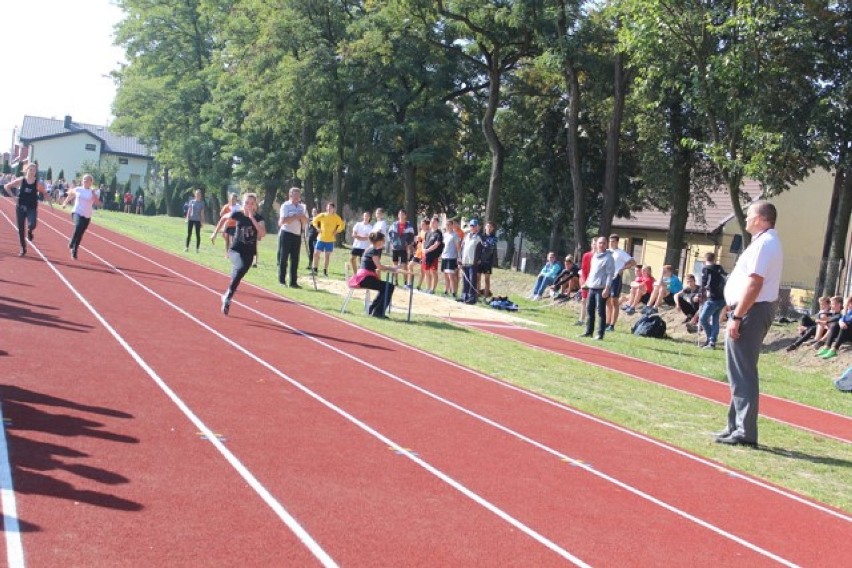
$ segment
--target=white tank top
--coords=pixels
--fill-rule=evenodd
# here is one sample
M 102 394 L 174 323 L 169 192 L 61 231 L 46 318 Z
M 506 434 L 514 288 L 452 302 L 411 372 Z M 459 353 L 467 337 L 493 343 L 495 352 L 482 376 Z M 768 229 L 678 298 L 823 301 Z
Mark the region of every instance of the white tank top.
M 93 189 L 86 189 L 82 187 L 79 187 L 74 190 L 76 194 L 74 207 L 72 213 L 76 214 L 82 217 L 91 218 L 93 211 L 93 203 L 95 194 Z

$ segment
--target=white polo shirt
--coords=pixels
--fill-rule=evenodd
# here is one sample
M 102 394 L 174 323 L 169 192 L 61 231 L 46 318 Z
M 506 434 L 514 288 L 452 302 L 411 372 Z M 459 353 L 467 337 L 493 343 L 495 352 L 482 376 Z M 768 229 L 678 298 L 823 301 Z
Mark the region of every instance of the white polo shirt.
M 303 203 L 293 204 L 291 200 L 283 202 L 280 208 L 279 219 L 301 214 L 305 215 L 307 214 L 305 205 Z M 288 232 L 293 234 L 300 235 L 302 231 L 302 221 L 295 219 L 281 225 L 278 233 Z
M 616 274 L 623 269 L 626 264 L 633 259 L 631 255 L 622 249 L 618 248 L 611 248 L 607 250 L 609 250 L 612 255 L 615 265 L 615 272 Z
M 763 285 L 755 302 L 773 302 L 778 299 L 783 263 L 783 251 L 779 237 L 775 229 L 768 229 L 755 237 L 739 258 L 734 268 L 728 277 L 724 290 L 725 300 L 728 305 L 733 305 L 741 300 L 746 290 L 749 276 L 753 274 L 763 277 Z

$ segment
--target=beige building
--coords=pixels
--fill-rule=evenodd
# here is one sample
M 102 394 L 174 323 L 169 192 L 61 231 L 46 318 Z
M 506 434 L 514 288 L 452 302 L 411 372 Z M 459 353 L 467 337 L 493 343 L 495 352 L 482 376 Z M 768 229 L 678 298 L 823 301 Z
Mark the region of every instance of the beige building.
M 785 256 L 783 276 L 783 287 L 790 290 L 791 301 L 795 307 L 808 307 L 822 259 L 822 252 L 834 180 L 833 174 L 825 170 L 817 170 L 803 181 L 778 195 L 769 198 L 778 208 L 777 230 L 784 246 Z M 741 238 L 727 190 L 721 189 L 712 194 L 712 202 L 706 209 L 702 218 L 691 216 L 687 224 L 678 274 L 682 276 L 689 273 L 700 275 L 704 254 L 709 251 L 715 252 L 720 263 L 728 272 L 732 269 L 741 251 Z M 612 228 L 622 236 L 624 248 L 634 256 L 639 264 L 650 265 L 655 276 L 659 276 L 664 261 L 667 237 L 671 220 L 670 213 L 651 209 L 633 214 L 630 219 L 616 218 Z M 748 180 L 743 183 L 743 204 L 764 197 L 759 182 Z M 841 290 L 849 291 L 849 272 L 843 270 Z M 847 259 L 850 240 L 847 236 Z
M 118 167 L 116 175 L 117 182 L 123 186 L 129 180 L 132 192 L 146 185 L 153 159 L 147 148 L 134 137 L 114 135 L 106 127 L 74 122 L 69 115 L 62 120 L 25 116 L 19 135 L 20 145 L 28 149 L 28 160 L 38 161 L 42 176 L 50 167 L 56 176 L 63 170 L 67 180 L 82 175 L 81 165 L 87 162 L 102 164 L 105 160 L 114 160 Z

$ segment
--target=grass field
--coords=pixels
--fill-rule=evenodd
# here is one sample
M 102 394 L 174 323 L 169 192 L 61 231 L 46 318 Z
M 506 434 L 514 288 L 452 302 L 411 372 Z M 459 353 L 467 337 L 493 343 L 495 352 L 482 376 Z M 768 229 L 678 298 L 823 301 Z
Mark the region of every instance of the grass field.
M 477 331 L 456 326 L 440 319 L 422 316 L 414 317 L 411 323 L 395 320 L 379 320 L 355 314 L 339 315 L 342 298 L 329 292 L 286 288 L 277 283 L 276 240 L 273 235 L 261 243 L 259 268 L 251 270 L 246 279 L 274 292 L 394 338 L 669 443 L 852 513 L 852 445 L 812 435 L 768 420 L 760 420 L 762 450 L 724 447 L 713 443 L 711 433 L 723 427 L 726 410 L 720 406 L 658 386 L 530 348 Z M 206 226 L 200 254 L 183 252 L 186 229 L 182 218 L 145 217 L 98 210 L 93 222 L 227 273 L 230 268 L 221 239 L 217 241 L 215 251 L 208 238 L 212 227 Z M 787 367 L 780 356 L 770 353 L 761 356 L 762 391 L 848 416 L 852 415 L 852 396 L 837 392 L 824 374 L 805 369 Z M 622 330 L 609 334 L 599 347 L 725 381 L 723 351 L 701 351 L 688 341 L 638 339 Z M 540 305 L 522 300 L 521 295 L 532 287 L 533 276 L 498 269 L 492 287 L 498 293 L 507 292 L 521 307 L 519 314 L 550 333 L 573 338 L 578 332 L 575 309 L 542 309 Z M 348 251 L 334 253 L 330 268 L 330 278 L 342 278 Z M 300 273 L 305 274 L 306 259 L 301 260 Z

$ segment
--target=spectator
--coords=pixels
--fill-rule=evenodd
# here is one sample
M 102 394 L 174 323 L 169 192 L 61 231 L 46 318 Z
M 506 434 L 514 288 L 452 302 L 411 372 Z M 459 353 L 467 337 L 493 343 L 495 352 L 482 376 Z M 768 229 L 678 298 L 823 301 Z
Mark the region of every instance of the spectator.
M 584 253 L 581 259 L 580 273 L 581 299 L 582 300 L 578 320 L 574 325 L 585 325 L 585 321 L 584 317 L 586 313 L 589 291 L 586 284 L 591 268 L 592 259 L 595 253 L 594 246 L 593 244 L 593 249 Z
M 435 293 L 438 281 L 437 271 L 444 246 L 443 241 L 443 235 L 440 229 L 440 223 L 439 219 L 436 215 L 430 222 L 430 229 L 425 238 L 423 252 L 424 255 L 422 267 L 425 273 L 427 291 L 430 295 Z
M 825 342 L 826 346 L 818 352 L 818 356 L 824 359 L 829 359 L 837 356 L 837 352 L 842 344 L 852 340 L 852 295 L 846 301 L 845 308 L 837 321 L 831 324 Z
M 690 323 L 697 315 L 700 303 L 700 289 L 693 274 L 687 274 L 683 289 L 674 296 L 676 308 L 685 316 L 683 323 Z
M 444 295 L 448 295 L 457 296 L 458 284 L 458 259 L 460 247 L 460 242 L 456 228 L 456 220 L 451 218 L 446 221 L 445 231 L 443 235 L 443 251 L 441 255 L 441 269 L 444 275 Z
M 497 266 L 497 248 L 498 240 L 496 236 L 496 226 L 491 222 L 487 222 L 485 226 L 485 233 L 483 237 L 483 247 L 482 258 L 479 271 L 482 275 L 483 282 L 482 284 L 483 288 L 482 292 L 483 296 L 487 298 L 492 296 L 491 285 L 491 277 L 494 267 Z
M 198 254 L 200 247 L 200 231 L 201 227 L 204 222 L 204 203 L 202 191 L 197 188 L 194 193 L 194 199 L 188 202 L 186 214 L 187 232 L 185 247 L 184 252 L 188 252 L 193 229 L 195 230 L 196 238 L 196 251 Z
M 630 295 L 627 303 L 621 307 L 629 315 L 634 314 L 636 309 L 640 303 L 647 305 L 654 289 L 655 279 L 652 275 L 652 270 L 650 266 L 644 266 L 639 269 L 638 275 L 630 285 Z
M 823 322 L 827 321 L 831 313 L 831 297 L 824 296 L 819 298 L 819 309 L 815 320 L 808 315 L 804 315 L 798 328 L 798 338 L 785 350 L 790 351 L 796 350 L 802 344 L 814 338 L 819 327 L 818 322 Z
M 289 288 L 300 289 L 297 279 L 298 265 L 302 243 L 302 233 L 308 222 L 306 206 L 301 202 L 301 189 L 297 187 L 291 187 L 288 191 L 288 200 L 282 203 L 279 209 L 278 230 L 278 280 L 281 285 L 286 285 L 286 281 L 289 271 Z
M 563 268 L 552 284 L 551 288 L 555 299 L 560 300 L 570 299 L 571 294 L 579 290 L 580 268 L 575 262 L 572 255 L 569 255 L 564 258 Z
M 389 229 L 389 225 L 386 219 L 385 211 L 381 208 L 377 208 L 374 215 L 376 220 L 373 224 L 373 232 L 380 232 L 387 237 Z
M 312 272 L 316 274 L 318 270 L 320 253 L 324 253 L 324 264 L 323 275 L 327 277 L 331 253 L 333 252 L 336 235 L 344 230 L 345 224 L 340 216 L 336 214 L 335 205 L 329 202 L 326 208 L 326 212 L 320 214 L 315 217 L 311 224 L 319 230 L 318 239 L 314 251 Z
M 308 270 L 312 270 L 313 252 L 315 248 L 319 234 L 318 229 L 313 224 L 313 220 L 317 217 L 318 213 L 317 209 L 314 207 L 311 211 L 311 216 L 306 230 L 308 261 Z
M 228 216 L 226 223 L 223 230 L 223 234 L 225 245 L 225 258 L 228 258 L 228 251 L 230 246 L 231 240 L 235 234 L 236 226 L 236 222 Z M 220 218 L 227 215 L 232 212 L 238 210 L 240 206 L 238 195 L 233 192 L 229 194 L 229 201 L 220 209 Z
M 636 262 L 629 253 L 619 248 L 619 237 L 616 233 L 609 236 L 609 250 L 612 255 L 615 265 L 615 276 L 612 282 L 609 296 L 606 305 L 607 331 L 614 331 L 614 327 L 617 322 L 620 311 L 620 301 L 623 282 L 622 277 L 624 270 L 630 269 L 636 266 Z
M 144 194 L 140 191 L 136 199 L 136 214 L 140 214 L 140 215 L 144 213 Z
M 385 240 L 384 234 L 373 231 L 368 237 L 371 244 L 364 252 L 359 269 L 349 282 L 349 287 L 357 287 L 374 290 L 378 292 L 368 311 L 370 316 L 383 319 L 387 318 L 385 314 L 390 303 L 395 287 L 390 281 L 382 282 L 378 275 L 378 271 L 382 270 L 395 273 L 408 271 L 400 270 L 398 266 L 389 266 L 381 264 L 380 260 Z
M 461 252 L 461 265 L 463 281 L 463 291 L 460 301 L 469 304 L 475 304 L 477 301 L 477 267 L 481 261 L 482 247 L 482 240 L 479 234 L 479 223 L 477 219 L 471 219 L 469 223 L 469 231 L 462 243 Z
M 607 249 L 607 239 L 602 235 L 595 240 L 595 252 L 591 260 L 590 270 L 584 284 L 589 291 L 587 306 L 585 333 L 580 337 L 592 337 L 594 329 L 596 314 L 599 322 L 599 331 L 595 336 L 595 340 L 603 340 L 607 328 L 606 319 L 606 305 L 610 292 L 612 282 L 615 277 L 615 263 L 611 251 Z
M 126 191 L 124 195 L 124 213 L 131 213 L 132 206 L 133 202 L 133 197 L 130 191 Z M 72 189 L 76 184 L 72 179 Z
M 412 250 L 416 234 L 415 228 L 407 219 L 407 212 L 401 208 L 398 212 L 398 219 L 391 226 L 387 234 L 391 242 L 392 256 L 392 261 L 395 267 L 405 267 L 408 263 Z M 396 277 L 394 275 L 394 283 L 397 284 Z
M 673 272 L 671 265 L 664 265 L 660 280 L 658 281 L 643 313 L 650 314 L 657 313 L 660 306 L 664 303 L 669 306 L 675 306 L 674 295 L 683 290 L 683 284 L 679 278 Z
M 373 229 L 371 222 L 371 215 L 369 211 L 365 211 L 362 215 L 362 220 L 356 223 L 353 228 L 352 233 L 353 242 L 350 257 L 350 263 L 352 270 L 352 274 L 356 273 L 361 261 L 361 258 L 365 250 L 371 246 L 369 236 Z
M 420 230 L 416 238 L 416 243 L 415 252 L 409 263 L 408 268 L 410 273 L 409 280 L 409 285 L 414 286 L 414 268 L 416 264 L 420 268 L 417 285 L 416 286 L 419 291 L 421 288 L 425 273 L 422 262 L 424 257 L 423 248 L 426 236 L 429 231 L 429 221 L 425 218 L 420 221 Z
M 531 293 L 529 299 L 535 301 L 539 300 L 547 287 L 552 285 L 560 273 L 562 268 L 556 260 L 556 252 L 550 251 L 547 256 L 547 261 L 540 271 L 536 279 Z
M 702 270 L 700 291 L 702 303 L 699 312 L 699 323 L 705 334 L 706 342 L 701 346 L 706 349 L 714 349 L 717 341 L 719 330 L 721 313 L 726 305 L 724 291 L 727 275 L 722 267 L 716 263 L 716 254 L 708 251 L 705 255 L 705 265 Z

